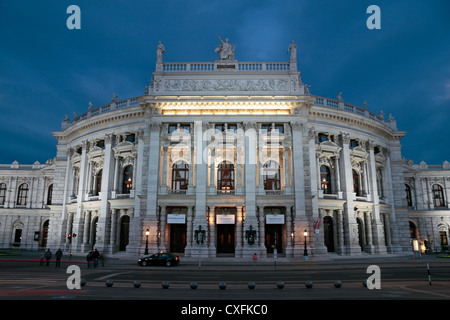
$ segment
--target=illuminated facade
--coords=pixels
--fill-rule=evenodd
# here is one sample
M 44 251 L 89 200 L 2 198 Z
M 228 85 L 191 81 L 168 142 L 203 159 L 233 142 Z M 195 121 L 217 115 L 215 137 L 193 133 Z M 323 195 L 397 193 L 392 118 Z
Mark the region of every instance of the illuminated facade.
M 276 253 L 290 257 L 300 257 L 304 255 L 305 239 L 309 256 L 333 252 L 344 255 L 410 252 L 411 225 L 421 229 L 419 220 L 431 210 L 416 196 L 413 206 L 405 194 L 406 184 L 414 190 L 425 187 L 429 171 L 418 168 L 402 159 L 400 141 L 406 132 L 397 130 L 395 119 L 374 114 L 367 109 L 346 103 L 340 94 L 334 99 L 311 95 L 297 68 L 296 47 L 292 42 L 290 62 L 240 62 L 234 59 L 234 49 L 227 41 L 217 48 L 218 60 L 209 63 L 163 63 L 164 49 L 160 43 L 154 76 L 142 96 L 119 101 L 116 95 L 109 104 L 98 107 L 89 106 L 88 112 L 69 120 L 66 116 L 59 131 L 52 133 L 58 141 L 56 158 L 30 175 L 42 214 L 26 232 L 27 236 L 37 231 L 39 240 L 31 245 L 61 246 L 80 253 L 95 247 L 105 253 L 142 254 L 147 246 L 150 252 L 171 251 L 190 257 L 201 255 L 205 257 L 249 257 L 256 253 L 261 258 Z M 0 213 L 0 227 L 8 231 L 2 239 L 2 246 L 9 247 L 19 220 L 23 225 L 23 212 L 34 215 L 27 207 L 14 209 L 20 179 L 12 168 L 0 170 L 0 182 L 16 190 Z M 448 194 L 450 168 L 444 168 L 435 176 L 443 190 L 439 226 L 448 238 L 449 223 Z M 51 201 L 43 204 L 51 186 Z M 443 240 L 445 235 L 438 233 L 432 236 Z M 418 231 L 417 237 L 424 240 L 426 236 Z

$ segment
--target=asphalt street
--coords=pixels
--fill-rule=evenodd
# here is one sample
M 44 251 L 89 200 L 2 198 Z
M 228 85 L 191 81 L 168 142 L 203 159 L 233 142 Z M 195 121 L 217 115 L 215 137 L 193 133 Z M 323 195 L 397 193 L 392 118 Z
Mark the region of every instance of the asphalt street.
M 239 259 L 222 258 L 214 260 L 203 260 L 200 265 L 197 259 L 182 259 L 180 265 L 172 267 L 143 267 L 138 265 L 135 259 L 123 258 L 107 259 L 96 268 L 87 266 L 81 257 L 72 257 L 69 262 L 64 256 L 60 267 L 56 267 L 52 260 L 49 266 L 41 266 L 35 253 L 22 253 L 10 256 L 0 256 L 0 300 L 136 300 L 187 301 L 223 300 L 242 301 L 355 300 L 450 300 L 450 259 L 437 256 L 422 256 L 419 260 L 409 256 L 369 256 L 352 258 L 336 256 L 325 258 L 316 258 L 312 257 L 307 260 L 266 259 L 255 262 Z M 68 272 L 68 266 L 78 265 L 83 286 L 79 289 L 68 289 L 67 281 L 73 272 Z M 379 266 L 379 288 L 370 289 L 363 284 L 374 272 L 368 272 L 368 266 Z M 195 282 L 197 286 L 194 290 L 191 285 Z M 225 288 L 220 288 L 221 282 Z

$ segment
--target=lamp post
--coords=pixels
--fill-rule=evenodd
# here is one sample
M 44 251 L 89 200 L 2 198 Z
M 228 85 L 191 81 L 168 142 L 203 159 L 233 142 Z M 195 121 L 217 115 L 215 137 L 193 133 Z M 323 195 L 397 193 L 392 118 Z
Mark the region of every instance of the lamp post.
M 148 242 L 149 232 L 150 234 L 149 229 L 147 229 L 145 233 L 146 235 L 146 242 L 145 253 L 143 254 L 147 255 L 149 254 L 148 249 Z
M 305 239 L 304 244 L 304 259 L 307 259 L 308 258 L 307 247 L 307 239 L 308 233 L 306 229 L 305 229 L 303 234 L 304 234 Z

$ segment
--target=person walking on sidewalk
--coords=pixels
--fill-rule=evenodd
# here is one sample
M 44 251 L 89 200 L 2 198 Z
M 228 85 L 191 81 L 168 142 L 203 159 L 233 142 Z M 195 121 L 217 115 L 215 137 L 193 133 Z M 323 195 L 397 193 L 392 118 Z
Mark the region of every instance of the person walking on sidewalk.
M 93 253 L 94 268 L 95 267 L 99 266 L 98 265 L 98 260 L 100 256 L 100 254 L 98 250 L 96 248 Z
M 43 266 L 44 264 L 45 254 L 45 250 L 44 248 L 41 252 L 40 261 L 40 266 Z
M 49 263 L 52 256 L 52 254 L 50 250 L 51 249 L 47 249 L 47 252 L 46 250 L 44 257 L 45 255 L 46 265 L 47 266 L 49 266 Z
M 59 267 L 60 267 L 60 260 L 62 256 L 62 254 L 63 254 L 61 249 L 59 248 L 55 254 L 56 261 L 56 265 L 54 266 Z
M 86 258 L 87 262 L 87 265 L 89 269 L 91 264 L 91 263 L 93 259 L 93 252 L 92 250 L 90 251 L 89 252 Z

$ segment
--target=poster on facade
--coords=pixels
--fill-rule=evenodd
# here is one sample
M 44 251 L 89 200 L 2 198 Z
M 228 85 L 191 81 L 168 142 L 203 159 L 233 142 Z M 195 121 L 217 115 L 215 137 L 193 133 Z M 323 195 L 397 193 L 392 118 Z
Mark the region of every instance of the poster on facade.
M 285 222 L 284 215 L 279 214 L 277 215 L 267 214 L 266 217 L 266 224 L 284 224 Z
M 167 223 L 170 224 L 185 224 L 186 222 L 186 215 L 184 214 L 168 214 L 167 217 Z
M 219 224 L 235 224 L 235 215 L 231 215 L 224 214 L 220 215 L 217 215 L 216 219 L 216 223 Z

